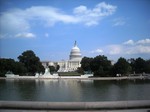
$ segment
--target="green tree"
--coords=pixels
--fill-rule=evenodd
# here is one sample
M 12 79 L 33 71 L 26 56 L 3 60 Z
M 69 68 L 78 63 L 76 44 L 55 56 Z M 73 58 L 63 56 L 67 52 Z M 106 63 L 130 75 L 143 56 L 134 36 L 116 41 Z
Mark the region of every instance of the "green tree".
M 111 61 L 107 59 L 107 57 L 103 55 L 102 56 L 100 55 L 98 56 L 97 56 L 92 60 L 90 64 L 90 69 L 91 67 L 92 72 L 94 72 L 94 76 L 109 76 L 110 75 L 110 71 L 112 66 L 111 65 Z
M 5 77 L 6 72 L 8 71 L 12 71 L 13 73 L 12 69 L 13 71 L 15 61 L 12 59 L 0 59 L 0 75 L 1 77 Z
M 14 73 L 15 74 L 19 74 L 20 75 L 25 74 L 27 70 L 26 69 L 23 63 L 17 62 L 15 60 L 11 59 L 0 59 L 0 76 L 4 77 L 7 72 L 10 71 Z
M 81 68 L 85 71 L 91 71 L 91 69 L 90 64 L 93 59 L 94 58 L 84 57 L 83 57 L 80 63 L 81 64 Z
M 141 73 L 145 72 L 146 66 L 146 61 L 143 59 L 139 57 L 139 58 L 136 59 L 134 65 L 135 69 L 135 73 Z
M 58 64 L 56 67 L 56 73 L 60 68 L 60 66 Z
M 81 74 L 84 74 L 84 71 L 82 67 L 78 67 L 77 72 Z
M 14 69 L 13 71 L 12 69 L 13 73 L 21 75 L 25 75 L 27 72 L 27 70 L 23 63 L 19 62 L 15 62 L 14 65 Z
M 150 59 L 146 61 L 146 65 L 145 70 L 146 73 L 150 73 Z
M 117 63 L 114 64 L 114 69 L 113 69 L 115 74 L 120 74 L 125 75 L 131 72 L 131 67 L 127 60 L 124 58 L 120 57 L 117 62 Z
M 49 69 L 52 74 L 57 71 L 55 67 L 53 66 L 49 66 Z
M 128 61 L 131 67 L 131 73 L 135 73 L 135 59 L 133 58 L 129 59 L 128 60 Z
M 39 58 L 35 55 L 33 51 L 29 50 L 28 50 L 24 52 L 18 57 L 19 61 L 20 62 L 24 64 L 27 69 L 28 75 L 33 75 L 37 72 L 40 72 L 38 73 L 43 72 L 44 72 L 44 68 L 41 63 Z

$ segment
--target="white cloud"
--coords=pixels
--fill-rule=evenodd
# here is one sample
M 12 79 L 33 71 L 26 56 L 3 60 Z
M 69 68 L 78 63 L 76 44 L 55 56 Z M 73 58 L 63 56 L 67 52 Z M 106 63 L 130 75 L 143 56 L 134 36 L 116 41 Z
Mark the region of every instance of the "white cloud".
M 117 7 L 109 4 L 104 3 L 106 2 L 102 2 L 98 4 L 92 9 L 89 9 L 85 6 L 82 5 L 78 7 L 74 8 L 74 13 L 78 21 L 79 22 L 83 22 L 85 25 L 90 26 L 99 24 L 99 21 L 104 17 L 111 15 L 115 12 Z
M 45 33 L 45 37 L 49 37 L 49 34 L 47 33 Z
M 134 41 L 133 40 L 129 40 L 125 42 L 122 44 L 129 45 L 134 45 Z
M 146 38 L 148 39 L 145 39 L 137 41 L 137 44 L 150 44 L 150 39 Z
M 141 44 L 150 44 L 150 39 L 146 38 L 148 39 L 144 39 L 136 41 L 135 42 L 131 39 L 123 43 L 123 44 L 128 45 Z
M 15 35 L 15 37 L 20 38 L 35 38 L 36 36 L 32 33 L 19 33 Z
M 113 26 L 122 26 L 126 24 L 126 21 L 125 20 L 127 19 L 123 18 L 117 18 L 113 20 Z
M 7 33 L 5 34 L 0 34 L 0 39 L 2 39 L 9 36 L 8 35 Z
M 103 53 L 103 50 L 101 49 L 97 49 L 90 52 L 91 53 Z
M 124 43 L 119 45 L 120 46 L 116 45 L 118 46 L 113 48 L 113 46 L 111 50 L 110 48 L 110 52 L 114 51 L 112 50 L 117 51 L 117 49 L 120 49 L 121 52 L 118 52 L 118 54 L 123 54 L 124 55 L 129 54 L 127 55 L 134 54 L 150 54 L 150 46 L 149 42 L 150 44 L 150 39 L 144 39 L 136 41 L 130 40 L 129 40 L 125 42 Z M 128 46 L 131 45 L 133 46 Z M 112 52 L 111 54 L 113 54 Z
M 133 47 L 126 48 L 126 52 L 124 53 L 129 54 L 149 54 L 150 52 L 150 46 L 141 45 L 137 45 Z
M 76 21 L 76 17 L 75 19 L 72 15 L 68 15 L 64 13 L 60 10 L 56 8 L 45 6 L 34 6 L 30 8 L 29 8 L 25 10 L 23 10 L 27 13 L 27 17 L 28 16 L 30 20 L 39 20 L 44 22 L 45 24 L 46 25 L 51 26 L 58 22 L 69 23 L 75 23 Z
M 119 45 L 109 45 L 108 47 L 107 45 L 107 49 L 105 53 L 105 54 L 114 55 L 125 55 L 140 54 L 150 54 L 150 46 L 140 45 L 129 46 Z
M 108 47 L 107 45 L 108 54 L 113 55 L 121 54 L 122 52 L 122 46 L 120 45 L 109 45 Z
M 150 53 L 150 46 L 146 46 L 141 45 L 137 46 L 137 50 L 138 52 L 136 53 Z
M 30 27 L 29 23 L 24 19 L 23 14 L 20 13 L 25 13 L 20 10 L 15 10 L 17 9 L 13 10 L 1 13 L 0 18 L 0 28 L 1 26 L 0 34 L 3 35 L 4 38 L 7 37 L 13 36 L 15 34 L 21 32 L 27 31 Z
M 0 25 L 2 29 L 1 28 L 0 35 L 4 36 L 7 32 L 8 33 L 11 35 L 15 35 L 19 33 L 27 32 L 31 32 L 32 25 L 40 25 L 49 27 L 54 25 L 59 22 L 61 22 L 67 24 L 71 23 L 72 24 L 76 24 L 81 23 L 85 25 L 90 26 L 99 24 L 100 20 L 104 17 L 111 15 L 115 12 L 117 7 L 109 4 L 104 3 L 106 2 L 102 2 L 98 4 L 92 9 L 89 9 L 85 6 L 80 6 L 73 9 L 73 13 L 71 14 L 67 14 L 61 10 L 57 8 L 46 6 L 33 6 L 29 8 L 23 9 L 12 9 L 1 13 L 0 18 Z
M 123 43 L 126 43 L 128 45 L 133 45 L 131 46 L 126 46 L 122 45 L 123 47 L 123 53 L 126 54 L 150 54 L 150 39 L 143 39 L 141 40 L 135 41 L 131 40 L 127 40 L 129 41 Z
M 146 54 L 150 54 L 150 48 L 149 39 L 144 39 L 136 41 L 133 41 L 132 39 L 130 40 L 129 40 L 125 42 L 122 43 L 124 44 L 117 44 L 104 46 L 103 49 L 99 49 L 102 50 L 104 55 L 109 55 L 113 56 L 117 55 L 120 56 L 118 55 L 122 56 L 126 55 L 130 55 L 137 54 L 135 55 Z

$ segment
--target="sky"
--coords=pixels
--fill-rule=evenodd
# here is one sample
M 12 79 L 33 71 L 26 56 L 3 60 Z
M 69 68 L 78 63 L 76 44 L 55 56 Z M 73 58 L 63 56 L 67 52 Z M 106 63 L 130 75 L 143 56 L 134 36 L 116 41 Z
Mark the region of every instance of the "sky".
M 11 58 L 17 60 L 17 57 L 27 50 L 33 50 L 35 54 L 39 57 L 41 61 L 58 61 L 63 59 L 68 61 L 70 52 L 73 46 L 75 41 L 77 41 L 77 44 L 81 51 L 83 57 L 85 56 L 90 57 L 94 57 L 98 55 L 103 55 L 107 56 L 111 60 L 116 60 L 120 57 L 123 57 L 127 59 L 141 57 L 145 59 L 150 59 L 150 0 L 84 0 L 0 0 L 0 58 Z

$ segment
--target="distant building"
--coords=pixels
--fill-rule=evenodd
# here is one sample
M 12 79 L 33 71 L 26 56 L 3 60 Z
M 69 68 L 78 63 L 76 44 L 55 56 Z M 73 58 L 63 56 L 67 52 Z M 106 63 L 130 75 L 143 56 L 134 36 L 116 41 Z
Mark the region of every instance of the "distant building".
M 77 45 L 76 40 L 73 47 L 74 48 L 72 48 L 69 56 L 69 60 L 65 60 L 56 62 L 48 61 L 42 61 L 42 64 L 44 67 L 49 66 L 55 66 L 59 65 L 60 67 L 59 72 L 66 72 L 73 71 L 77 70 L 78 67 L 81 67 L 81 64 L 80 64 L 82 57 L 81 52 Z

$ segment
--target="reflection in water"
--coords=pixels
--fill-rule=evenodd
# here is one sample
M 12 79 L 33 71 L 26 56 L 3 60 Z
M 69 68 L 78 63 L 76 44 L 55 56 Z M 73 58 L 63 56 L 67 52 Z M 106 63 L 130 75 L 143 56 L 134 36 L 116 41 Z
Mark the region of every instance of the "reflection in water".
M 31 100 L 29 99 L 36 100 L 36 85 L 35 80 L 17 80 L 19 81 L 15 81 L 16 86 L 18 89 L 18 94 L 19 94 L 21 98 L 25 98 L 27 100 Z
M 23 99 L 28 100 L 32 100 L 30 99 L 35 100 L 36 98 L 36 94 L 35 89 L 36 91 L 35 82 L 34 80 L 20 80 L 8 79 L 6 80 L 0 80 L 0 100 L 19 100 L 23 98 Z
M 38 98 L 41 102 L 41 100 L 52 101 L 80 101 L 82 99 L 81 88 L 82 90 L 81 85 L 83 85 L 85 83 L 87 84 L 92 82 L 94 81 L 89 81 L 73 80 L 65 80 L 61 79 L 63 80 L 42 80 L 36 81 L 36 85 L 38 89 L 38 96 L 39 94 Z
M 0 100 L 19 100 L 18 89 L 15 84 L 13 79 L 8 79 L 10 80 L 0 80 Z
M 48 101 L 61 101 L 59 102 L 68 101 L 108 101 L 129 100 L 150 100 L 150 95 L 149 97 L 150 92 L 149 87 L 150 89 L 150 81 L 148 80 L 117 80 L 106 81 L 100 80 L 76 80 L 54 79 L 56 80 L 50 79 L 37 79 L 35 80 L 0 80 L 0 100 L 19 100 Z

